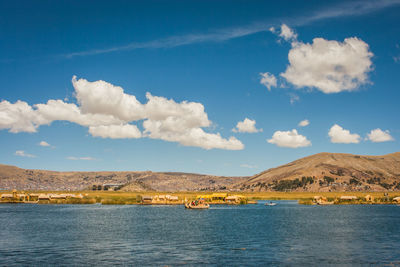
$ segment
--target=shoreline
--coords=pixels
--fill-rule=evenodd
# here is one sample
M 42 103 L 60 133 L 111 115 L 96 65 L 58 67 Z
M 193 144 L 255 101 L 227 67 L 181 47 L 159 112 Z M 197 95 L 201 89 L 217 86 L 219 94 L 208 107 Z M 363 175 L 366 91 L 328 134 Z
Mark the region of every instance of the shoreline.
M 25 196 L 30 195 L 37 197 L 44 195 L 55 196 L 68 195 L 69 197 L 54 199 L 49 198 L 45 200 L 37 199 L 32 199 L 28 200 L 20 198 L 16 198 L 0 199 L 0 204 L 51 204 L 55 205 L 60 204 L 91 204 L 114 205 L 184 205 L 185 202 L 194 200 L 201 197 L 220 195 L 233 197 L 240 196 L 241 200 L 234 202 L 228 202 L 223 198 L 216 201 L 210 200 L 206 202 L 212 205 L 234 205 L 255 204 L 259 200 L 273 201 L 276 200 L 297 200 L 298 204 L 307 205 L 391 205 L 400 204 L 399 198 L 400 192 L 218 192 L 150 192 L 131 192 L 109 191 L 19 191 L 20 195 L 15 191 L 2 191 L 3 195 Z M 317 203 L 316 197 L 324 199 L 324 201 Z M 352 199 L 340 199 L 346 196 Z M 370 198 L 367 201 L 366 197 Z

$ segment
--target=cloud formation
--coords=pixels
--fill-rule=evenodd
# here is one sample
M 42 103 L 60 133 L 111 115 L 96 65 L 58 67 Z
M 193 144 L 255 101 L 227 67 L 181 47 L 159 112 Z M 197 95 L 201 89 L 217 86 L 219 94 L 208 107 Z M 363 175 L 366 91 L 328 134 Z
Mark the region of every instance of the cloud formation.
M 288 54 L 289 64 L 285 72 L 280 75 L 297 88 L 309 87 L 318 89 L 324 93 L 336 93 L 344 91 L 354 91 L 360 86 L 369 82 L 368 74 L 372 69 L 372 63 L 371 59 L 373 54 L 369 49 L 368 44 L 355 37 L 347 38 L 342 42 L 326 40 L 322 38 L 315 38 L 312 43 L 292 42 L 292 47 Z
M 41 125 L 49 125 L 54 121 L 60 120 L 72 122 L 89 128 L 89 132 L 92 136 L 104 138 L 138 138 L 145 137 L 180 143 L 185 146 L 194 146 L 206 149 L 218 148 L 232 150 L 240 150 L 245 147 L 235 136 L 225 139 L 218 133 L 207 133 L 202 128 L 211 126 L 211 122 L 201 103 L 184 101 L 179 103 L 167 98 L 146 94 L 147 103 L 143 104 L 138 101 L 134 95 L 126 94 L 122 88 L 103 81 L 90 82 L 84 79 L 78 79 L 74 76 L 72 80 L 78 105 L 60 100 L 50 100 L 45 104 L 37 104 L 32 106 L 20 100 L 13 104 L 7 101 L 0 102 L 0 129 L 9 129 L 11 133 L 26 132 L 36 132 Z M 132 122 L 143 121 L 143 133 Z
M 373 142 L 381 142 L 394 141 L 394 138 L 391 136 L 389 130 L 383 131 L 379 128 L 372 130 L 371 131 L 371 132 L 367 134 L 367 139 Z
M 74 52 L 62 55 L 61 56 L 65 58 L 69 58 L 81 56 L 86 56 L 141 49 L 151 49 L 170 48 L 206 42 L 220 42 L 242 37 L 266 31 L 266 29 L 275 32 L 275 28 L 272 26 L 276 21 L 262 21 L 239 27 L 233 28 L 225 28 L 203 33 L 170 36 L 165 38 L 142 42 L 134 42 L 120 46 L 94 49 L 90 50 Z M 304 16 L 291 17 L 278 19 L 277 21 L 284 21 L 291 25 L 300 26 L 310 24 L 322 20 L 340 17 L 353 16 L 358 16 L 379 11 L 379 10 L 400 4 L 400 0 L 393 0 L 369 1 L 363 0 L 361 1 L 350 1 L 316 10 Z
M 311 142 L 304 136 L 299 134 L 298 133 L 296 129 L 291 130 L 293 131 L 277 131 L 273 134 L 272 138 L 267 140 L 268 143 L 274 144 L 280 147 L 296 148 L 303 147 L 311 146 Z
M 89 161 L 96 160 L 95 158 L 91 157 L 77 157 L 69 156 L 71 157 L 67 157 L 66 159 L 71 160 L 80 160 Z
M 244 121 L 239 121 L 236 126 L 236 127 L 232 129 L 233 132 L 250 133 L 255 133 L 264 131 L 261 129 L 257 129 L 255 126 L 256 122 L 257 121 L 246 118 L 245 117 Z
M 305 127 L 309 125 L 310 124 L 309 120 L 305 119 L 305 120 L 300 121 L 298 125 L 298 126 L 303 127 Z
M 289 27 L 285 24 L 282 24 L 280 30 L 279 36 L 285 40 L 291 42 L 296 41 L 297 37 L 297 35 L 294 31 L 294 30 Z
M 15 153 L 16 156 L 27 157 L 31 158 L 35 158 L 37 156 L 24 152 L 26 151 L 21 150 L 17 150 Z
M 266 73 L 260 73 L 261 77 L 260 83 L 267 87 L 270 92 L 271 88 L 272 87 L 277 87 L 277 81 L 276 77 L 272 74 L 268 72 L 264 72 Z
M 46 147 L 50 147 L 50 144 L 45 141 L 42 141 L 38 144 L 41 146 Z
M 344 129 L 340 126 L 336 124 L 330 128 L 330 129 L 328 134 L 332 143 L 343 143 L 347 144 L 352 143 L 359 143 L 360 141 L 360 135 L 356 134 L 351 134 L 349 130 Z

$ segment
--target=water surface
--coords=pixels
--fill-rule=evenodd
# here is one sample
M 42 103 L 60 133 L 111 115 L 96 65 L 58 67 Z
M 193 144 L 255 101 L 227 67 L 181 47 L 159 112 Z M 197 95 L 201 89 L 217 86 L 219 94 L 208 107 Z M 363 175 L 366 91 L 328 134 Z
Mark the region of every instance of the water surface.
M 281 265 L 317 265 L 340 264 L 345 265 L 400 264 L 400 206 L 388 205 L 307 206 L 299 205 L 294 201 L 278 201 L 278 206 L 268 207 L 260 203 L 256 205 L 230 206 L 213 206 L 208 210 L 186 210 L 181 206 L 147 206 L 57 205 L 0 204 L 0 253 L 1 265 L 56 265 L 60 266 L 87 265 L 107 266 L 112 265 L 158 266 L 169 265 L 223 265 L 227 266 Z

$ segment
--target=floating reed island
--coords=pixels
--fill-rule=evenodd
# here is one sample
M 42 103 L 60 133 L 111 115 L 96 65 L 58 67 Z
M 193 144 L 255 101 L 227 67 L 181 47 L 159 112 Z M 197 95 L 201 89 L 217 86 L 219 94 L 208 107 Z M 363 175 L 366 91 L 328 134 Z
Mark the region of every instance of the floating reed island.
M 59 191 L 32 191 L 34 192 L 12 190 L 14 191 L 4 191 L 0 196 L 0 203 L 52 204 L 91 204 L 114 205 L 181 205 L 196 200 L 201 200 L 208 204 L 217 205 L 234 205 L 255 204 L 259 200 L 297 200 L 299 204 L 310 205 L 337 205 L 360 204 L 400 204 L 400 192 L 326 192 L 322 193 L 302 192 L 240 192 L 240 194 L 233 192 L 221 192 L 217 193 L 213 192 L 204 192 L 200 195 L 199 192 L 148 192 L 92 191 L 61 192 Z
M 245 196 L 225 193 L 216 193 L 199 195 L 195 195 L 195 193 L 184 193 L 174 194 L 170 193 L 162 194 L 158 194 L 150 192 L 143 194 L 120 192 L 78 192 L 74 193 L 46 192 L 29 192 L 13 190 L 12 192 L 7 192 L 0 195 L 0 203 L 18 203 L 41 204 L 95 204 L 97 203 L 105 205 L 124 205 L 128 204 L 143 205 L 181 205 L 196 200 L 201 200 L 209 204 L 224 204 L 229 205 L 252 204 L 257 203 L 256 200 L 252 200 Z

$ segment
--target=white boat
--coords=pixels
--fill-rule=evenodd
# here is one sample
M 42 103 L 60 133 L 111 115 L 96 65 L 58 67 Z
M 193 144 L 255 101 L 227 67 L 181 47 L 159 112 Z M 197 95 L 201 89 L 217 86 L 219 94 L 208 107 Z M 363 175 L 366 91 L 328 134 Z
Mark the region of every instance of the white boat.
M 273 206 L 277 205 L 277 203 L 269 202 L 271 203 L 266 202 L 265 205 L 268 206 Z

